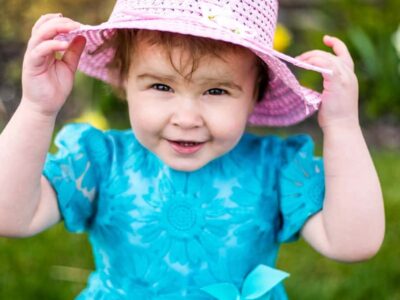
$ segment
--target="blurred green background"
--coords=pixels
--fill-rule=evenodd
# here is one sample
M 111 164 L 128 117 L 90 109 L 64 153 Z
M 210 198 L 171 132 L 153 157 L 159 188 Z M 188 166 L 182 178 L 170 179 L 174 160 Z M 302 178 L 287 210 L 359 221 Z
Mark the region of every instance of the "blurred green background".
M 360 115 L 366 138 L 370 146 L 381 181 L 386 204 L 387 228 L 385 241 L 379 254 L 370 261 L 358 264 L 344 264 L 331 261 L 320 256 L 302 241 L 284 246 L 280 255 L 278 267 L 292 274 L 285 284 L 291 299 L 400 299 L 400 200 L 400 93 L 400 0 L 334 0 L 281 0 L 280 22 L 285 25 L 279 27 L 275 45 L 277 49 L 294 56 L 304 51 L 316 48 L 325 49 L 321 41 L 324 34 L 336 35 L 345 41 L 353 55 L 360 84 Z M 35 237 L 20 240 L 0 238 L 0 299 L 71 299 L 83 289 L 88 274 L 93 267 L 91 252 L 85 235 L 73 235 L 66 232 L 61 224 Z M 107 19 L 114 1 L 77 0 L 73 1 L 27 0 L 0 0 L 0 132 L 4 127 L 18 104 L 21 94 L 20 82 L 22 58 L 32 25 L 40 15 L 50 12 L 60 12 L 83 23 L 97 24 Z M 88 121 L 99 127 L 125 128 L 129 126 L 125 103 L 115 97 L 110 89 L 100 82 L 78 74 L 73 92 L 59 116 L 57 128 L 70 121 Z M 262 135 L 271 132 L 284 135 L 300 132 L 308 132 L 321 145 L 321 134 L 317 127 L 315 117 L 292 128 L 270 129 L 249 129 Z M 294 69 L 303 84 L 321 90 L 321 79 L 318 74 Z

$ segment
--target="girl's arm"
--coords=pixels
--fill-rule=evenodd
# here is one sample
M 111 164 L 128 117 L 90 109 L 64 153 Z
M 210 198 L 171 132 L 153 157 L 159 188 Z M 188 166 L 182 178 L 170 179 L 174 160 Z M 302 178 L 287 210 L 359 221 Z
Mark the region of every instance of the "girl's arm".
M 18 237 L 31 235 L 57 222 L 60 218 L 55 194 L 46 179 L 41 175 L 47 151 L 50 143 L 56 117 L 42 115 L 31 110 L 23 100 L 12 118 L 0 136 L 0 232 L 0 236 L 11 236 Z
M 72 88 L 74 74 L 85 43 L 84 39 L 78 38 L 69 44 L 65 42 L 53 40 L 58 33 L 65 33 L 78 28 L 79 24 L 58 14 L 50 14 L 41 17 L 34 26 L 24 59 L 22 78 L 23 96 L 20 104 L 14 115 L 0 136 L 0 235 L 18 237 L 31 235 L 41 231 L 60 220 L 60 216 L 55 193 L 46 179 L 41 175 L 46 156 L 50 143 L 56 117 Z M 64 52 L 62 59 L 58 60 L 54 57 L 56 51 Z
M 321 109 L 318 116 L 318 120 L 324 136 L 323 152 L 324 160 L 326 192 L 323 210 L 311 218 L 305 225 L 302 231 L 302 235 L 316 250 L 333 259 L 344 261 L 357 261 L 369 258 L 376 254 L 382 243 L 384 236 L 385 221 L 383 199 L 378 177 L 359 124 L 358 115 L 358 83 L 353 70 L 354 66 L 350 55 L 344 43 L 336 38 L 325 37 L 324 41 L 327 46 L 332 47 L 336 56 L 322 51 L 312 51 L 301 56 L 300 59 L 333 70 L 333 75 L 325 75 Z

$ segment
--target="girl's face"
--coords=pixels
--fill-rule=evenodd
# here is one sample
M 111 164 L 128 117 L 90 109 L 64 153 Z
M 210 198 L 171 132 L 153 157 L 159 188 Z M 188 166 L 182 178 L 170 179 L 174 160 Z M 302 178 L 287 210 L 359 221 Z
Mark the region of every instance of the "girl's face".
M 174 49 L 171 54 L 171 58 L 161 46 L 142 43 L 137 46 L 127 79 L 124 84 L 128 101 L 130 120 L 134 133 L 141 144 L 156 155 L 165 163 L 173 169 L 184 171 L 192 171 L 197 170 L 216 158 L 230 151 L 239 141 L 245 129 L 247 120 L 253 109 L 255 102 L 255 83 L 257 76 L 256 59 L 254 54 L 245 51 L 227 52 L 222 59 L 211 55 L 202 58 L 198 67 L 190 77 L 186 76 L 191 70 L 192 66 L 188 54 L 179 49 Z

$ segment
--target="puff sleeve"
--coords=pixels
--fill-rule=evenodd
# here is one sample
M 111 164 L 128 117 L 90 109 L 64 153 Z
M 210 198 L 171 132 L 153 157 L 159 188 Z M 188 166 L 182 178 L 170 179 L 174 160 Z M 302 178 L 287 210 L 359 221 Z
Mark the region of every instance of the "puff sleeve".
M 43 174 L 49 181 L 56 192 L 59 208 L 67 230 L 74 232 L 82 232 L 88 229 L 95 212 L 96 202 L 99 186 L 99 182 L 105 171 L 108 154 L 105 138 L 102 132 L 86 124 L 71 124 L 64 127 L 58 134 L 55 139 L 55 144 L 58 148 L 57 154 L 48 154 L 45 163 Z
M 299 135 L 288 138 L 282 142 L 281 155 L 281 160 L 278 183 L 279 202 L 282 220 L 281 227 L 278 233 L 278 238 L 279 242 L 290 242 L 298 239 L 301 228 L 310 217 L 322 209 L 325 192 L 325 185 L 323 164 L 323 160 L 314 156 L 314 144 L 311 138 L 306 135 Z

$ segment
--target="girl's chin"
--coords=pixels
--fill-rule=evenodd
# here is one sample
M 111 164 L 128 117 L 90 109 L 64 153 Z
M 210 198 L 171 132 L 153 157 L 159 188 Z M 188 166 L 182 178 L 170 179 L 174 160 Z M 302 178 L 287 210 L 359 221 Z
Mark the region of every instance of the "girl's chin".
M 181 163 L 176 162 L 170 163 L 166 162 L 167 165 L 171 168 L 177 171 L 188 172 L 193 172 L 198 170 L 205 166 L 208 162 L 206 163 L 201 164 L 197 163 L 187 163 L 189 162 Z

